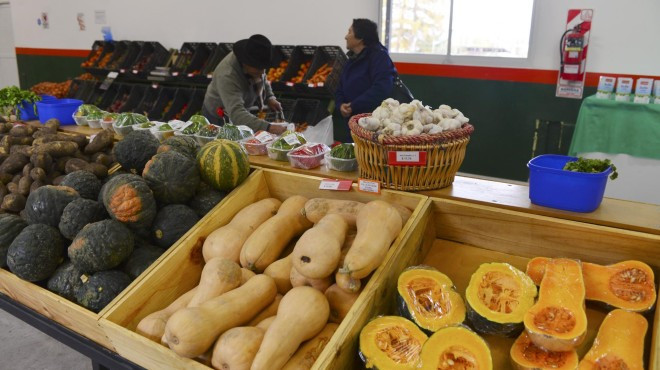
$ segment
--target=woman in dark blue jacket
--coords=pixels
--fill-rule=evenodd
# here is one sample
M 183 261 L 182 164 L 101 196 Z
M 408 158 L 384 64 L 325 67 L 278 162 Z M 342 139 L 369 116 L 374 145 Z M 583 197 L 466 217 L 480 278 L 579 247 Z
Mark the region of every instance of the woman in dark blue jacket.
M 335 99 L 336 109 L 343 118 L 342 126 L 335 129 L 335 139 L 343 141 L 351 141 L 348 128 L 348 119 L 353 115 L 370 112 L 380 105 L 382 101 L 388 98 L 391 94 L 395 77 L 397 72 L 386 48 L 379 42 L 377 26 L 374 22 L 367 19 L 354 19 L 345 37 L 349 60 L 345 64 L 342 71 L 339 85 L 335 93 Z

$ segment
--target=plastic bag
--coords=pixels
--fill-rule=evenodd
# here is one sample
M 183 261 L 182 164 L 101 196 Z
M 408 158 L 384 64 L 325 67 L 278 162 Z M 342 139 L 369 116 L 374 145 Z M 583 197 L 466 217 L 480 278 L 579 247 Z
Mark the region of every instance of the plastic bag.
M 303 133 L 306 139 L 310 142 L 322 143 L 327 145 L 331 145 L 334 143 L 333 128 L 333 124 L 332 117 L 330 115 L 320 121 L 314 126 L 309 126 Z

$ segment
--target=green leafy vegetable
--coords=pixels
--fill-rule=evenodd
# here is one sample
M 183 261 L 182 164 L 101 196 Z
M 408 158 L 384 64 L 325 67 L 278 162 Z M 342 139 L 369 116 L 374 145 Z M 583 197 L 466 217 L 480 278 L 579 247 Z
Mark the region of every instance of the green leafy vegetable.
M 272 148 L 289 150 L 299 146 L 306 143 L 304 136 L 296 132 L 287 130 L 281 136 L 281 137 L 272 144 Z M 288 144 L 284 138 L 291 134 L 295 134 L 295 135 L 300 143 L 298 144 Z
M 345 143 L 336 146 L 332 149 L 330 155 L 335 158 L 344 159 L 354 159 L 355 157 L 354 145 L 353 145 L 349 143 Z
M 41 100 L 41 97 L 28 90 L 22 90 L 15 86 L 9 86 L 4 88 L 0 89 L 0 115 L 9 117 L 11 114 L 15 114 L 17 119 L 20 119 L 20 110 L 16 108 L 23 103 L 34 103 Z M 36 105 L 34 105 L 34 112 L 36 115 Z
M 612 168 L 612 172 L 610 175 L 610 180 L 614 180 L 618 177 L 617 168 L 613 165 L 609 159 L 599 160 L 601 159 L 586 159 L 581 157 L 576 161 L 571 161 L 566 163 L 563 169 L 569 171 L 575 172 L 594 173 L 600 173 L 607 170 L 610 166 Z
M 168 124 L 166 123 L 158 127 L 158 130 L 161 131 L 171 131 L 174 129 Z

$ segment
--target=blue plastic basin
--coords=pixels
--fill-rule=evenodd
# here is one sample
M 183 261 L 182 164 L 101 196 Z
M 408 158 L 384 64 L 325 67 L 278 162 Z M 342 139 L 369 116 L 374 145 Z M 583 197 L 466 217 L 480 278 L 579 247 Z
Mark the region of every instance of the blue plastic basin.
M 48 99 L 36 103 L 40 122 L 44 123 L 48 120 L 54 118 L 58 119 L 62 125 L 68 125 L 75 124 L 73 117 L 73 115 L 79 106 L 83 104 L 83 100 L 71 99 Z
M 597 209 L 602 201 L 608 177 L 612 171 L 611 167 L 601 173 L 591 173 L 575 172 L 563 170 L 564 165 L 570 161 L 576 161 L 577 157 L 549 154 L 538 156 L 529 161 L 527 165 L 530 171 L 529 182 L 529 196 L 532 203 L 543 206 L 575 212 L 591 212 Z

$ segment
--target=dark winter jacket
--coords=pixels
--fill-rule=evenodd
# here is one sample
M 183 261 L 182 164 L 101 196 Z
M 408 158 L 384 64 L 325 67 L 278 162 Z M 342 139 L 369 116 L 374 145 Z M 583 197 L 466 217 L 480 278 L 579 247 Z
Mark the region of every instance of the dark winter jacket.
M 336 108 L 338 111 L 341 104 L 351 102 L 352 115 L 371 112 L 390 96 L 393 88 L 393 83 L 397 72 L 386 48 L 382 44 L 378 43 L 365 48 L 357 55 L 351 55 L 352 51 L 348 53 L 349 59 L 342 70 L 339 86 L 335 93 Z

